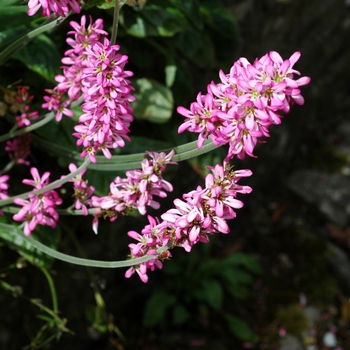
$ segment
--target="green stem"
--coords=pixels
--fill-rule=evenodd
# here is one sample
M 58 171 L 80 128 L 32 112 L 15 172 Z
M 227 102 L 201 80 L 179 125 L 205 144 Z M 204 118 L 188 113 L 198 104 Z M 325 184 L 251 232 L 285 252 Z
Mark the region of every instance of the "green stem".
M 119 13 L 120 10 L 123 5 L 124 4 L 119 4 L 119 0 L 115 0 L 114 13 L 113 17 L 112 32 L 110 44 L 113 45 L 115 45 L 117 36 L 118 29 Z
M 93 287 L 95 300 L 97 306 L 102 309 L 105 309 L 105 303 L 103 298 L 101 294 L 95 277 L 90 266 L 86 266 L 87 271 L 91 281 Z M 73 230 L 72 231 L 71 227 L 61 222 L 61 224 L 64 228 L 64 230 L 68 233 L 70 237 L 77 249 L 79 253 L 83 258 L 87 258 L 86 254 L 76 237 Z
M 41 194 L 58 187 L 65 183 L 76 176 L 76 175 L 80 173 L 89 165 L 90 161 L 89 157 L 86 157 L 85 160 L 81 166 L 79 167 L 73 172 L 60 179 L 53 182 L 46 186 L 41 189 L 28 192 L 15 196 L 0 201 L 0 206 L 3 206 L 12 203 L 15 198 L 26 198 L 31 194 Z
M 13 159 L 0 171 L 0 175 L 4 174 L 5 173 L 9 172 L 16 163 L 17 159 Z
M 97 162 L 95 163 L 91 163 L 88 168 L 93 170 L 104 171 L 117 171 L 141 168 L 141 160 L 146 157 L 146 153 L 136 153 L 138 154 L 124 155 L 114 155 L 111 159 L 107 159 L 103 156 L 96 156 Z M 206 140 L 202 148 L 198 149 L 197 146 L 197 141 L 190 142 L 176 147 L 174 149 L 176 153 L 172 160 L 177 162 L 189 159 L 206 153 L 218 147 L 210 140 Z M 78 163 L 82 160 L 78 152 L 69 149 L 55 144 L 42 138 L 35 136 L 33 140 L 38 147 L 42 147 L 58 156 L 62 156 Z M 158 152 L 168 152 L 172 149 L 168 149 L 157 151 Z
M 12 138 L 23 134 L 34 130 L 48 123 L 55 118 L 55 112 L 51 112 L 46 114 L 44 118 L 37 122 L 32 124 L 28 127 L 22 128 L 16 131 L 11 132 L 11 131 L 4 135 L 0 136 L 0 142 L 2 142 Z
M 48 282 L 51 294 L 53 307 L 53 312 L 57 314 L 58 312 L 58 307 L 57 296 L 53 280 L 50 274 L 45 267 L 40 267 L 41 270 L 45 276 Z
M 2 230 L 20 238 L 36 248 L 42 252 L 56 259 L 70 263 L 75 265 L 96 267 L 103 268 L 112 268 L 131 267 L 137 265 L 155 258 L 155 256 L 145 256 L 138 258 L 120 261 L 105 261 L 95 260 L 80 258 L 65 254 L 52 249 L 39 242 L 30 236 L 28 237 L 24 236 L 22 232 L 18 229 L 20 228 L 11 225 L 0 223 L 0 230 Z M 156 253 L 160 254 L 164 252 L 170 248 L 170 246 L 165 246 L 158 249 Z
M 65 215 L 75 215 L 80 216 L 84 215 L 82 210 L 77 210 L 69 208 L 67 209 L 58 209 L 56 210 L 57 212 L 60 216 Z M 2 211 L 6 213 L 12 214 L 16 214 L 20 209 L 19 207 L 9 206 L 5 206 L 7 207 L 2 207 L 1 210 Z M 92 215 L 95 213 L 96 209 L 97 208 L 91 208 L 89 209 L 88 210 L 88 214 Z
M 2 64 L 17 51 L 24 46 L 35 37 L 42 33 L 43 33 L 53 28 L 62 22 L 67 18 L 69 14 L 67 14 L 67 16 L 63 18 L 64 17 L 58 17 L 60 18 L 49 20 L 52 21 L 39 27 L 28 33 L 15 41 L 0 53 L 0 65 Z

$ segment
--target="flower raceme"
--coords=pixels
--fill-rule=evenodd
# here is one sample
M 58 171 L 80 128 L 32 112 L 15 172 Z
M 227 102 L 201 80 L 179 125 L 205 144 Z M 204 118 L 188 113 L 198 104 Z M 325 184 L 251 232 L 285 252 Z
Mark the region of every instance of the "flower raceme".
M 110 218 L 111 222 L 115 221 L 120 214 L 124 215 L 131 211 L 138 210 L 140 214 L 145 215 L 147 206 L 157 209 L 160 209 L 160 203 L 154 200 L 154 196 L 164 198 L 167 196 L 166 192 L 171 192 L 173 189 L 172 185 L 161 176 L 168 164 L 177 164 L 171 160 L 175 152 L 173 150 L 167 154 L 163 152 L 159 153 L 155 152 L 146 152 L 150 159 L 144 158 L 141 163 L 141 169 L 131 170 L 126 172 L 126 178 L 116 177 L 110 185 L 110 192 L 107 196 L 101 197 L 93 196 L 91 202 L 91 206 L 97 209 L 94 214 L 93 227 L 94 232 L 97 233 L 99 217 Z
M 125 272 L 125 277 L 129 278 L 136 272 L 144 283 L 148 281 L 147 270 L 153 271 L 156 267 L 162 269 L 162 260 L 172 257 L 168 249 L 177 246 L 183 247 L 189 253 L 195 243 L 209 241 L 209 235 L 220 233 L 226 234 L 230 231 L 226 220 L 234 219 L 236 215 L 235 210 L 243 207 L 243 202 L 235 198 L 238 193 L 247 194 L 252 191 L 251 187 L 238 185 L 238 181 L 243 177 L 250 177 L 252 172 L 248 170 L 233 171 L 229 164 L 225 162 L 214 167 L 208 167 L 212 173 L 206 176 L 204 189 L 200 186 L 195 190 L 183 195 L 183 199 L 174 199 L 174 207 L 161 215 L 163 222 L 148 215 L 149 224 L 142 230 L 140 234 L 134 231 L 129 231 L 128 235 L 138 241 L 129 245 L 131 259 L 146 256 L 155 256 L 150 260 L 130 268 Z M 157 250 L 163 247 L 167 249 L 159 255 Z
M 200 149 L 209 135 L 215 145 L 229 144 L 229 149 L 226 160 L 230 160 L 235 156 L 243 160 L 246 154 L 254 158 L 253 151 L 260 137 L 269 137 L 268 128 L 273 124 L 280 124 L 282 117 L 276 112 L 281 111 L 285 113 L 289 112 L 291 104 L 295 103 L 301 105 L 305 103 L 299 87 L 310 83 L 310 77 L 302 77 L 295 80 L 293 76 L 301 74 L 293 68 L 300 56 L 300 52 L 295 52 L 288 60 L 283 60 L 277 52 L 272 51 L 251 64 L 246 58 L 241 58 L 233 64 L 229 74 L 220 71 L 219 75 L 221 82 L 217 84 L 211 82 L 208 86 L 206 95 L 198 94 L 196 102 L 192 103 L 189 110 L 181 106 L 177 108 L 178 113 L 186 118 L 184 123 L 180 125 L 178 132 L 181 133 L 186 130 L 199 134 L 197 145 Z
M 92 162 L 96 162 L 96 154 L 100 149 L 109 160 L 112 156 L 109 150 L 125 146 L 125 140 L 131 141 L 128 135 L 130 124 L 133 120 L 133 110 L 129 104 L 136 99 L 130 93 L 133 89 L 128 78 L 133 75 L 131 71 L 123 70 L 129 57 L 118 53 L 119 45 L 111 45 L 106 37 L 107 33 L 103 29 L 103 21 L 99 19 L 93 23 L 90 18 L 90 25 L 86 29 L 86 17 L 82 16 L 80 25 L 76 22 L 69 22 L 74 30 L 68 33 L 75 38 L 68 38 L 67 42 L 72 48 L 66 52 L 62 61 L 64 74 L 56 77 L 57 87 L 52 90 L 46 90 L 52 96 L 45 96 L 44 108 L 56 110 L 56 121 L 62 120 L 62 113 L 70 117 L 74 114 L 67 107 L 71 101 L 75 101 L 83 95 L 84 101 L 82 107 L 83 113 L 79 118 L 79 124 L 75 126 L 74 136 L 78 138 L 77 145 L 85 147 L 80 157 L 89 156 Z M 63 102 L 63 95 L 68 93 L 68 99 Z

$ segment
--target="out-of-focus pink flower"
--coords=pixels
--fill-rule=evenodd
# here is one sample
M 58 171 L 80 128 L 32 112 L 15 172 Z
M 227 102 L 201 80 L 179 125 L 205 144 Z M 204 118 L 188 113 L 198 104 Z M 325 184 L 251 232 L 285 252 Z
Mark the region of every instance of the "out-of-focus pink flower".
M 15 159 L 17 164 L 23 164 L 28 166 L 31 164 L 25 159 L 29 156 L 30 152 L 30 147 L 32 139 L 32 134 L 30 133 L 25 133 L 16 138 L 12 140 L 8 140 L 6 144 L 5 149 L 8 153 L 10 159 Z
M 3 175 L 1 176 L 0 177 L 0 200 L 4 200 L 10 197 L 8 195 L 7 193 L 7 189 L 8 191 L 9 186 L 7 183 L 7 182 L 9 179 L 9 175 Z M 0 216 L 4 215 L 2 211 L 0 209 Z
M 76 13 L 80 13 L 80 0 L 29 0 L 28 5 L 28 15 L 33 16 L 42 6 L 42 16 L 46 17 L 50 17 L 52 11 L 55 16 L 60 16 L 65 17 L 68 12 L 72 10 Z
M 7 193 L 7 189 L 8 191 L 9 185 L 8 186 L 7 182 L 9 179 L 9 175 L 4 175 L 0 176 L 0 200 L 3 200 L 9 198 L 8 194 Z

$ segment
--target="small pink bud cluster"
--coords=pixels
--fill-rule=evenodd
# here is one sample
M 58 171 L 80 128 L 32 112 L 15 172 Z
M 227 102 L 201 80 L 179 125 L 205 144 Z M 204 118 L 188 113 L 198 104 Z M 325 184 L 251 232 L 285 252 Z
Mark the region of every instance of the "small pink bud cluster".
M 144 158 L 141 163 L 142 169 L 131 170 L 126 172 L 126 178 L 116 177 L 110 185 L 110 192 L 108 196 L 100 197 L 92 196 L 92 206 L 96 208 L 95 217 L 93 221 L 93 228 L 95 233 L 97 233 L 98 223 L 98 218 L 101 217 L 107 218 L 108 216 L 112 222 L 116 220 L 119 214 L 127 214 L 128 211 L 138 210 L 140 214 L 145 215 L 147 206 L 151 207 L 158 210 L 161 204 L 153 199 L 153 195 L 164 199 L 167 195 L 165 191 L 170 192 L 173 190 L 172 184 L 162 178 L 162 173 L 166 168 L 166 164 L 177 164 L 171 160 L 175 152 L 172 150 L 169 154 L 152 152 L 146 152 L 151 159 Z
M 229 165 L 225 161 L 223 165 L 219 164 L 214 167 L 208 167 L 212 173 L 206 176 L 205 183 L 205 189 L 200 186 L 195 190 L 183 195 L 184 200 L 176 199 L 174 201 L 175 208 L 169 210 L 161 215 L 162 221 L 156 220 L 149 216 L 149 224 L 142 230 L 140 234 L 134 231 L 129 231 L 128 235 L 140 243 L 128 245 L 131 251 L 130 256 L 131 259 L 149 255 L 155 258 L 144 263 L 134 266 L 127 270 L 125 277 L 129 277 L 136 271 L 143 282 L 148 282 L 147 269 L 154 271 L 155 267 L 162 268 L 162 260 L 170 257 L 171 255 L 168 249 L 177 246 L 183 247 L 187 252 L 191 251 L 193 245 L 199 242 L 209 242 L 209 235 L 220 233 L 229 234 L 229 228 L 226 221 L 236 217 L 235 209 L 243 208 L 243 202 L 236 199 L 237 193 L 248 194 L 253 190 L 248 186 L 243 186 L 236 184 L 241 178 L 251 176 L 252 172 L 248 170 L 233 171 Z M 168 248 L 159 255 L 156 250 L 166 246 Z
M 229 144 L 229 150 L 226 160 L 231 160 L 235 155 L 242 160 L 247 155 L 254 157 L 253 151 L 260 137 L 269 137 L 268 128 L 273 124 L 281 124 L 281 115 L 277 114 L 278 111 L 289 112 L 291 103 L 302 105 L 304 101 L 299 87 L 310 83 L 310 77 L 304 77 L 294 80 L 294 74 L 301 74 L 292 68 L 300 56 L 300 52 L 296 52 L 288 59 L 284 61 L 277 52 L 272 51 L 256 61 L 251 65 L 246 58 L 241 58 L 233 64 L 229 74 L 220 71 L 221 83 L 217 84 L 213 82 L 207 86 L 207 95 L 198 94 L 197 101 L 192 103 L 189 110 L 183 107 L 178 107 L 177 112 L 186 117 L 185 121 L 179 128 L 177 132 L 181 133 L 187 129 L 192 132 L 199 133 L 197 147 L 201 148 L 205 140 L 210 136 L 215 145 Z
M 30 147 L 32 140 L 32 134 L 30 133 L 25 133 L 16 138 L 12 140 L 8 140 L 6 144 L 5 149 L 8 153 L 10 159 L 15 160 L 17 164 L 19 164 L 30 165 L 29 161 L 26 160 L 30 153 Z
M 74 206 L 77 211 L 81 209 L 84 216 L 88 215 L 87 205 L 91 206 L 91 200 L 90 198 L 95 190 L 94 186 L 88 186 L 88 181 L 83 179 L 82 177 L 85 173 L 87 169 L 84 169 L 81 173 L 77 175 L 71 180 L 68 182 L 73 182 L 74 192 L 72 197 L 76 200 L 74 202 Z M 77 170 L 77 166 L 72 163 L 68 166 L 71 173 Z
M 1 176 L 0 177 L 0 200 L 4 200 L 8 198 L 9 198 L 7 191 L 8 191 L 9 186 L 7 183 L 7 182 L 9 179 L 9 175 L 3 175 Z M 2 211 L 0 209 L 0 215 L 4 215 Z
M 28 195 L 28 200 L 21 198 L 15 198 L 14 203 L 23 207 L 12 217 L 16 221 L 25 221 L 24 232 L 26 236 L 30 235 L 37 225 L 46 225 L 54 228 L 59 217 L 56 211 L 56 206 L 62 204 L 62 200 L 54 190 L 50 190 L 40 194 L 34 194 L 32 193 Z M 49 184 L 49 180 L 50 172 L 45 172 L 41 178 L 38 171 L 35 167 L 29 169 L 34 180 L 25 179 L 21 182 L 27 185 L 33 186 L 35 191 L 43 188 Z
M 51 17 L 51 11 L 57 16 L 65 17 L 68 12 L 72 10 L 76 13 L 80 13 L 80 0 L 29 0 L 28 5 L 28 15 L 33 16 L 42 6 L 42 17 Z
M 39 116 L 38 111 L 30 111 L 30 105 L 32 101 L 34 96 L 29 96 L 28 90 L 28 86 L 22 86 L 17 88 L 17 92 L 15 98 L 17 109 L 21 114 L 15 117 L 19 128 L 27 126 L 29 126 L 31 123 L 30 119 L 33 119 L 38 117 Z
M 68 33 L 74 35 L 74 39 L 68 37 L 67 42 L 72 48 L 65 53 L 66 58 L 62 58 L 64 75 L 55 77 L 58 84 L 54 91 L 46 90 L 53 95 L 44 97 L 46 102 L 42 107 L 58 111 L 55 118 L 58 122 L 62 117 L 62 113 L 68 116 L 74 115 L 67 107 L 71 101 L 77 100 L 82 95 L 85 102 L 82 107 L 84 113 L 79 117 L 80 124 L 76 126 L 73 135 L 78 138 L 77 145 L 85 147 L 80 157 L 89 156 L 92 162 L 96 162 L 95 155 L 100 149 L 108 159 L 112 157 L 109 150 L 126 145 L 124 139 L 131 141 L 128 136 L 130 124 L 133 120 L 133 110 L 129 104 L 136 99 L 130 93 L 133 89 L 128 78 L 132 76 L 132 72 L 123 70 L 129 57 L 116 52 L 121 48 L 117 45 L 111 45 L 108 39 L 104 36 L 108 34 L 103 30 L 103 21 L 100 19 L 85 28 L 86 18 L 82 15 L 81 24 L 74 22 L 69 23 L 75 30 Z M 63 101 L 63 96 L 67 92 L 69 99 Z

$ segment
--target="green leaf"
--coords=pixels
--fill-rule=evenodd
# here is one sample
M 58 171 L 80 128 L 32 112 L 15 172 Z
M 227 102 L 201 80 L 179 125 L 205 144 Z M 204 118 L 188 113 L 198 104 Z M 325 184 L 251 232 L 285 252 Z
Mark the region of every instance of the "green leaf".
M 198 31 L 194 29 L 190 29 L 180 33 L 175 39 L 175 47 L 182 52 L 182 54 L 190 60 L 195 62 L 199 67 L 204 67 L 209 68 L 215 66 L 215 53 L 213 44 L 210 38 L 203 32 Z
M 226 320 L 227 321 L 232 334 L 236 336 L 239 339 L 243 341 L 248 341 L 255 342 L 258 340 L 258 336 L 253 332 L 247 323 L 236 317 L 232 315 L 228 314 L 224 314 L 224 316 Z
M 145 150 L 150 151 L 157 151 L 171 148 L 171 146 L 168 142 L 161 141 L 147 137 L 137 136 L 132 136 L 131 134 L 131 142 L 125 143 L 125 147 L 115 149 L 119 151 L 118 153 L 127 154 L 132 154 L 145 152 Z
M 12 6 L 4 4 L 2 0 L 0 7 L 0 32 L 12 28 L 22 26 L 29 23 L 33 21 L 33 18 L 27 15 L 28 8 L 29 7 L 25 5 L 21 6 Z
M 133 85 L 136 89 L 135 95 L 137 99 L 133 104 L 135 118 L 150 121 L 156 123 L 166 123 L 170 118 L 173 111 L 173 98 L 171 90 L 165 86 L 152 79 L 141 78 L 143 79 L 137 79 Z
M 232 40 L 236 41 L 238 38 L 238 28 L 236 22 L 234 18 L 224 5 L 220 1 L 214 0 L 201 0 L 201 7 L 200 9 L 205 18 L 206 23 L 212 28 L 219 32 L 222 37 Z
M 232 265 L 242 265 L 250 271 L 257 274 L 261 273 L 261 268 L 259 264 L 256 259 L 252 256 L 241 252 L 239 252 L 229 256 L 224 259 L 225 263 Z
M 110 2 L 106 0 L 103 0 L 103 3 L 101 0 L 97 2 L 100 3 L 96 5 L 98 8 L 106 10 L 107 9 L 114 8 L 115 4 L 115 0 L 110 1 Z
M 120 24 L 127 34 L 139 38 L 143 38 L 151 36 L 159 36 L 158 32 L 154 26 L 146 21 L 141 15 L 137 14 L 132 14 L 132 16 L 128 16 L 129 12 L 125 15 L 123 10 L 120 14 L 120 18 L 119 20 Z
M 125 177 L 125 173 L 120 172 L 100 172 L 102 171 L 88 169 L 84 176 L 84 179 L 88 180 L 89 185 L 93 185 L 95 188 L 95 195 L 102 196 L 106 196 L 110 190 L 110 185 L 114 178 L 119 175 L 120 176 Z
M 125 31 L 130 35 L 141 38 L 153 36 L 171 37 L 182 31 L 187 29 L 190 25 L 183 12 L 176 8 L 170 6 L 163 1 L 154 0 L 142 9 L 136 7 L 132 9 L 126 8 L 121 12 L 120 19 L 120 23 Z
M 11 248 L 15 250 L 27 260 L 31 263 L 40 267 L 49 268 L 54 260 L 53 258 L 38 250 L 25 240 L 21 237 L 24 235 L 22 230 L 20 230 L 17 226 L 0 223 L 0 238 L 6 242 Z M 59 228 L 55 228 L 55 229 L 44 226 L 40 226 L 32 233 L 32 237 L 36 239 L 39 238 L 44 244 L 53 248 L 57 247 L 60 235 L 60 231 Z
M 190 316 L 190 314 L 188 310 L 182 305 L 180 304 L 178 304 L 174 307 L 173 312 L 173 323 L 177 325 L 182 324 L 188 320 Z
M 176 300 L 175 296 L 167 294 L 165 291 L 161 290 L 161 291 L 154 293 L 148 300 L 145 306 L 144 316 L 143 320 L 143 324 L 147 327 L 153 327 L 160 323 L 165 317 L 166 312 L 169 307 L 175 304 Z
M 17 59 L 22 62 L 30 69 L 34 71 L 44 77 L 47 81 L 55 82 L 54 76 L 60 73 L 60 59 L 59 61 L 60 54 L 56 48 L 55 43 L 48 37 L 44 34 L 40 34 L 36 38 L 13 55 L 12 57 Z
M 200 11 L 200 6 L 198 1 L 196 0 L 187 1 L 179 0 L 169 0 L 169 2 L 182 11 L 192 23 L 195 28 L 199 30 L 203 30 L 203 19 L 202 15 Z
M 147 6 L 140 12 L 145 19 L 155 27 L 160 36 L 171 37 L 180 32 L 188 28 L 189 28 L 189 23 L 182 12 L 179 9 L 168 6 L 161 1 L 161 6 L 151 4 Z
M 167 65 L 165 68 L 165 76 L 166 86 L 170 88 L 173 84 L 175 80 L 176 76 L 177 66 L 175 65 Z
M 232 64 L 232 59 L 235 55 L 239 44 L 238 26 L 234 18 L 224 5 L 220 1 L 214 0 L 201 0 L 201 11 L 207 25 L 210 36 L 213 40 L 213 45 L 214 45 L 219 67 L 225 71 L 229 70 Z
M 164 263 L 163 272 L 166 274 L 173 276 L 181 274 L 182 270 L 182 266 L 179 263 L 172 260 L 168 261 L 165 265 Z
M 89 0 L 84 3 L 83 8 L 86 10 L 93 7 L 101 7 L 108 1 L 104 0 Z M 114 4 L 114 1 L 113 2 Z
M 204 299 L 206 300 L 213 309 L 217 310 L 222 306 L 223 296 L 223 289 L 221 284 L 217 281 L 213 279 L 207 279 L 202 282 L 203 287 L 202 291 Z

